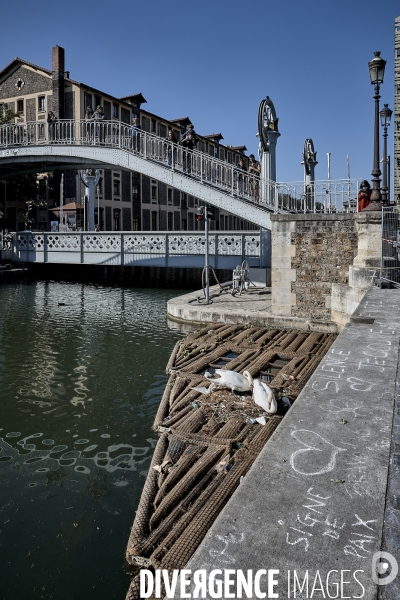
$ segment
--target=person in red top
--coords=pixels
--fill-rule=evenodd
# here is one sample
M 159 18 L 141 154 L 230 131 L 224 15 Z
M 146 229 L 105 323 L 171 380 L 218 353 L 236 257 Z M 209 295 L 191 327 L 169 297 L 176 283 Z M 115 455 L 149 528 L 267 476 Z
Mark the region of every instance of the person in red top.
M 368 181 L 365 180 L 361 182 L 360 189 L 358 193 L 358 212 L 360 212 L 370 204 L 371 195 L 372 191 L 370 185 Z

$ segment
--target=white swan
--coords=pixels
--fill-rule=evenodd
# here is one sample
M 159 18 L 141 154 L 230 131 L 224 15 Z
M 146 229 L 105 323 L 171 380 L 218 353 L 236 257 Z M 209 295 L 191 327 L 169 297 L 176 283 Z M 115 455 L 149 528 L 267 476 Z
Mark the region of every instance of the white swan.
M 215 374 L 219 375 L 219 379 L 211 379 L 211 375 L 208 371 L 203 375 L 212 382 L 208 391 L 212 391 L 217 388 L 223 387 L 228 388 L 233 392 L 243 392 L 250 391 L 251 388 L 252 378 L 249 372 L 245 371 L 242 376 L 240 373 L 233 371 L 220 369 L 216 369 Z
M 268 385 L 259 379 L 253 379 L 250 374 L 248 372 L 244 372 L 250 375 L 250 379 L 249 381 L 253 388 L 253 399 L 256 404 L 262 408 L 270 415 L 277 413 L 278 407 L 273 391 L 269 387 Z

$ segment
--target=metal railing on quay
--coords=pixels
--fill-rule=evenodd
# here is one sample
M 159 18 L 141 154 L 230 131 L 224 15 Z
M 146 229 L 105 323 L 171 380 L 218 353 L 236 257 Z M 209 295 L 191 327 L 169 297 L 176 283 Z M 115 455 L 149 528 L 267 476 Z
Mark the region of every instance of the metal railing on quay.
M 104 264 L 110 259 L 116 264 L 123 264 L 137 260 L 164 257 L 166 263 L 172 259 L 205 255 L 206 249 L 204 231 L 158 232 L 40 232 L 23 231 L 13 234 L 12 246 L 13 260 L 17 262 L 89 262 L 93 264 Z M 258 266 L 261 260 L 262 233 L 248 231 L 213 231 L 209 233 L 208 244 L 209 254 L 215 256 L 216 261 L 235 256 L 241 263 L 244 259 L 251 260 Z
M 153 134 L 119 121 L 92 120 L 61 120 L 51 123 L 43 122 L 29 122 L 21 124 L 8 124 L 0 127 L 0 149 L 5 148 L 48 144 L 90 146 L 102 146 L 122 149 L 175 171 L 180 172 L 204 184 L 218 189 L 231 196 L 273 212 L 314 213 L 357 212 L 358 179 L 317 181 L 310 184 L 303 182 L 280 183 L 264 179 L 241 169 L 236 165 L 223 161 L 208 154 L 195 149 L 191 150 Z
M 319 180 L 309 184 L 304 182 L 277 183 L 279 199 L 279 208 L 290 212 L 315 213 L 344 213 L 357 212 L 357 197 L 360 183 L 360 179 L 346 179 L 342 180 Z
M 400 287 L 400 206 L 382 207 L 382 234 L 381 257 L 380 282 L 386 282 L 394 287 Z

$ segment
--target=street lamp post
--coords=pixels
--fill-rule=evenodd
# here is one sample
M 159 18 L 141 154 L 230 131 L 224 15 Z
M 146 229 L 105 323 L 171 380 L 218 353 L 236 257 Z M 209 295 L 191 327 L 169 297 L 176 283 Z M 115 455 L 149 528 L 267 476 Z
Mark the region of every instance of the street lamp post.
M 388 205 L 390 197 L 390 191 L 388 185 L 389 180 L 388 173 L 389 167 L 389 163 L 387 155 L 387 127 L 390 126 L 392 111 L 388 106 L 388 104 L 384 104 L 384 108 L 380 111 L 381 125 L 383 128 L 383 164 L 382 187 L 382 197 L 384 204 Z
M 205 263 L 204 272 L 205 276 L 204 278 L 205 298 L 206 304 L 210 304 L 209 285 L 209 242 L 208 238 L 209 228 L 209 222 L 215 218 L 213 210 L 206 206 L 202 206 L 197 208 L 196 215 L 196 220 L 200 222 L 200 221 L 204 221 L 205 225 Z
M 363 210 L 381 210 L 381 204 L 382 198 L 380 190 L 380 179 L 381 171 L 379 167 L 380 162 L 379 151 L 379 113 L 380 85 L 383 84 L 386 61 L 380 57 L 380 51 L 376 51 L 374 54 L 374 59 L 368 63 L 371 82 L 374 87 L 375 112 L 374 129 L 374 157 L 372 175 L 372 184 L 371 203 Z

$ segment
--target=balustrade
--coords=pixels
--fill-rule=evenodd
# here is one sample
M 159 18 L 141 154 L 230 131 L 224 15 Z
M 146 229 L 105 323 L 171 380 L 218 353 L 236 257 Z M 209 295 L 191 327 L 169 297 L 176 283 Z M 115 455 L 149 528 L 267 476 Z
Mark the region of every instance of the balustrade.
M 144 264 L 153 258 L 160 258 L 156 266 L 168 266 L 173 258 L 175 266 L 191 266 L 184 258 L 198 256 L 204 263 L 205 245 L 204 232 L 141 232 L 136 234 L 131 232 L 46 232 L 39 233 L 26 231 L 15 234 L 13 244 L 13 260 L 17 262 L 42 262 L 108 264 L 129 264 L 140 263 Z M 247 232 L 210 232 L 208 242 L 210 255 L 214 257 L 215 265 L 223 258 L 233 257 L 237 263 L 251 259 L 253 266 L 258 266 L 261 261 L 260 234 Z

